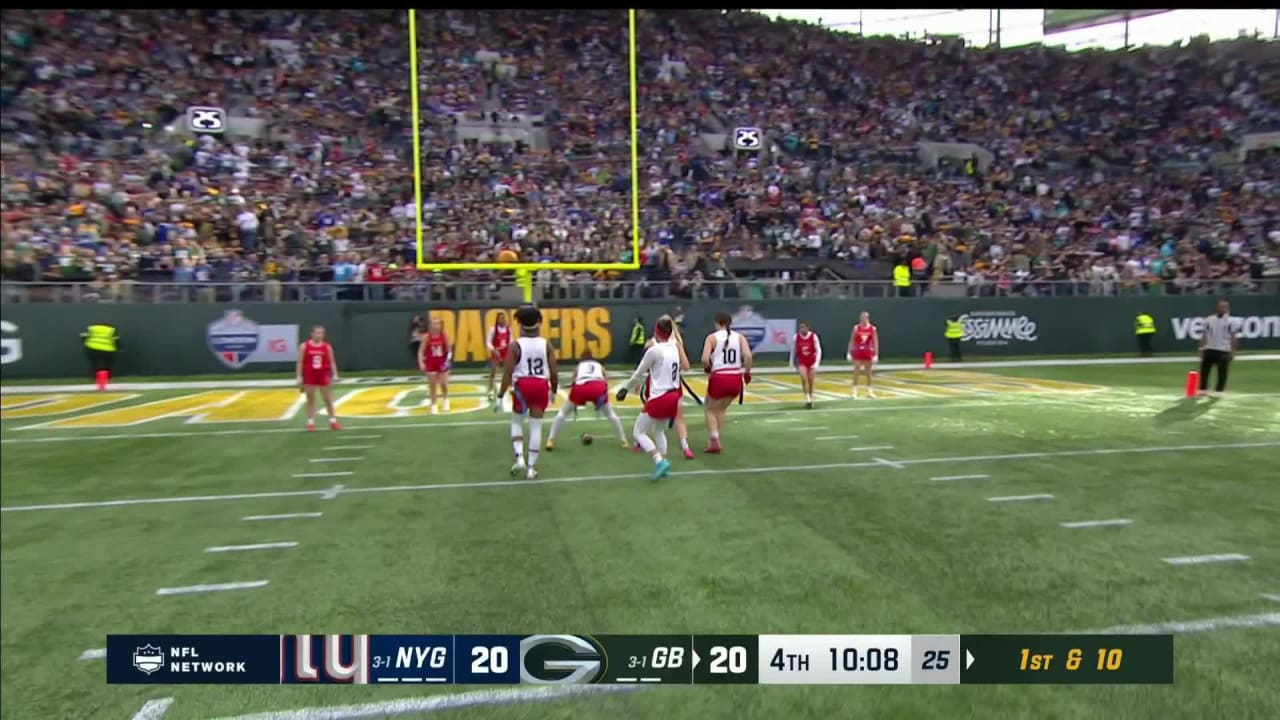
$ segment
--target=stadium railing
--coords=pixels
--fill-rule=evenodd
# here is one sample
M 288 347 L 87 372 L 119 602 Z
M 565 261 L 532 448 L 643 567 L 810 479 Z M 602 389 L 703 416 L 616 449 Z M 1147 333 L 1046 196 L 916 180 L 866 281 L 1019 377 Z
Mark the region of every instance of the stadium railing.
M 746 279 L 701 281 L 597 280 L 539 283 L 534 288 L 534 299 L 543 302 L 669 299 L 750 300 L 771 299 L 923 297 L 944 298 L 1280 294 L 1280 276 L 1251 280 L 1195 280 L 1176 283 L 1117 280 L 1097 281 L 1029 281 L 1002 283 L 915 282 L 905 293 L 888 281 Z M 435 302 L 496 302 L 510 299 L 511 282 L 450 279 L 408 282 L 359 283 L 284 282 L 194 283 L 113 281 L 0 282 L 0 295 L 5 303 L 203 303 L 378 301 Z

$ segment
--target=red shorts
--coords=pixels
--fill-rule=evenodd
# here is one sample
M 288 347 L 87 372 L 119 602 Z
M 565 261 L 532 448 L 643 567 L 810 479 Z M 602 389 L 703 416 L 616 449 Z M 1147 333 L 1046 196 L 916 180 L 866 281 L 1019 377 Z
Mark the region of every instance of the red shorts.
M 443 373 L 448 372 L 448 364 L 446 358 L 440 358 L 428 357 L 424 364 L 426 373 Z
M 593 380 L 572 386 L 569 396 L 569 402 L 576 406 L 591 405 L 602 405 L 607 403 L 609 392 L 607 383 L 603 380 Z
M 738 372 L 713 372 L 708 380 L 707 397 L 713 399 L 737 398 L 743 391 L 743 376 Z
M 674 389 L 656 397 L 651 397 L 645 404 L 644 411 L 650 418 L 658 420 L 670 420 L 675 418 L 679 412 L 682 395 L 682 389 Z
M 496 365 L 500 365 L 505 362 L 506 359 L 509 352 L 509 346 L 499 349 L 495 349 L 492 354 L 491 357 L 492 362 Z
M 855 350 L 852 354 L 852 358 L 854 362 L 871 362 L 874 357 L 874 353 L 870 350 Z
M 550 384 L 547 379 L 532 377 L 522 377 L 515 380 L 512 392 L 512 402 L 513 412 L 521 414 L 528 410 L 533 409 L 545 411 L 549 403 L 550 393 Z
M 815 367 L 816 363 L 816 356 L 811 358 L 799 358 L 797 361 L 797 366 L 804 368 L 811 368 Z
M 332 373 L 328 370 L 307 368 L 303 370 L 302 379 L 303 386 L 324 387 L 331 385 Z

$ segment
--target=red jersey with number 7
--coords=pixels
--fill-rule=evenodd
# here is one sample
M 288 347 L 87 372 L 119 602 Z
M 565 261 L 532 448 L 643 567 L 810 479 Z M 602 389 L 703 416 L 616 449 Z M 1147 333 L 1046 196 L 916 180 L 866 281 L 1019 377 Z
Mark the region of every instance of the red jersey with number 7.
M 863 325 L 858 323 L 854 328 L 851 352 L 854 361 L 870 362 L 875 354 L 876 327 L 872 324 Z

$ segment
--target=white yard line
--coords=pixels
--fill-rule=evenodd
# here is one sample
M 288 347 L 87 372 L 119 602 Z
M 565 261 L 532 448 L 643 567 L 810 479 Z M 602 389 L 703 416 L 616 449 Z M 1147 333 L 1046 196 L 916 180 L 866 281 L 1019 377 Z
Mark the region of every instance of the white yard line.
M 1188 355 L 1150 358 L 1100 358 L 1016 360 L 968 362 L 961 365 L 939 364 L 936 369 L 943 371 L 954 370 L 1043 367 L 1173 364 L 1197 362 L 1199 357 Z M 296 381 L 291 379 L 268 380 L 220 380 L 167 382 L 111 383 L 111 391 L 282 388 L 297 388 Z M 96 384 L 71 384 L 67 385 L 16 385 L 0 386 L 0 394 L 52 393 L 69 392 L 97 392 Z M 388 376 L 377 378 L 349 378 L 338 383 L 337 387 L 360 387 L 391 384 L 423 385 L 421 376 Z M 922 363 L 887 363 L 876 365 L 876 371 L 923 370 Z M 1280 354 L 1270 353 L 1238 355 L 1235 362 L 1280 360 Z M 794 370 L 784 367 L 753 368 L 753 374 L 763 376 L 791 374 Z M 477 382 L 487 380 L 487 374 L 473 373 L 463 373 L 450 376 L 454 382 Z M 851 365 L 833 364 L 823 366 L 824 371 L 849 371 Z
M 836 435 L 834 436 L 820 436 L 814 439 L 820 441 L 843 440 L 852 439 L 856 439 L 860 437 L 859 435 Z
M 323 448 L 324 451 L 353 450 L 363 450 L 372 449 L 376 447 L 375 445 L 336 445 Z
M 1280 625 L 1280 613 L 1274 612 L 1240 616 L 1218 617 L 1187 621 L 1179 621 L 1142 625 L 1125 625 L 1079 632 L 1078 634 L 1146 634 L 1191 633 L 1233 628 L 1249 628 L 1267 625 Z
M 1192 556 L 1171 557 L 1163 558 L 1163 561 L 1171 565 L 1190 565 L 1226 562 L 1246 561 L 1250 559 L 1249 556 L 1237 553 L 1224 553 L 1222 554 L 1215 554 Z
M 1263 593 L 1261 596 L 1265 599 L 1275 602 L 1280 602 L 1280 594 Z
M 853 452 L 860 452 L 875 451 L 893 449 L 894 446 L 890 445 L 876 445 L 874 446 L 866 446 L 852 447 L 848 448 L 848 451 Z
M 770 424 L 777 423 L 785 423 L 796 422 L 800 421 L 800 418 L 794 417 L 780 417 L 778 418 L 773 418 L 765 419 L 763 422 Z
M 323 463 L 346 462 L 356 462 L 365 460 L 363 456 L 359 456 L 357 457 L 339 457 L 317 458 L 313 458 L 308 461 L 311 463 Z
M 828 430 L 830 426 L 794 426 L 796 427 L 784 428 L 784 430 L 800 432 L 811 432 L 824 430 Z
M 893 462 L 903 466 L 971 462 L 988 462 L 1056 457 L 1074 457 L 1280 447 L 1280 442 L 1256 442 L 1252 443 L 1208 444 L 1150 447 L 1089 449 L 1006 454 L 902 459 Z M 197 502 L 295 497 L 321 497 L 327 490 L 291 491 L 93 501 L 0 507 L 0 512 L 15 512 Z M 501 487 L 527 487 L 540 485 L 625 480 L 633 480 L 645 476 L 644 472 L 638 471 L 634 473 L 520 480 L 345 488 L 344 493 L 369 493 L 402 492 Z M 881 463 L 872 461 L 803 465 L 790 465 L 746 468 L 702 469 L 675 472 L 673 476 L 715 476 L 856 469 L 881 467 Z
M 988 497 L 987 501 L 996 503 L 1007 502 L 1033 501 L 1036 500 L 1051 500 L 1055 497 L 1050 494 L 1028 494 L 1030 495 L 1006 496 Z
M 971 474 L 969 475 L 962 475 L 940 476 L 929 478 L 933 481 L 957 481 L 972 480 L 987 479 L 991 476 L 987 474 Z
M 107 434 L 103 435 L 73 434 L 58 436 L 29 437 L 0 439 L 0 444 L 23 444 L 83 441 L 100 441 L 253 435 L 288 433 L 303 434 L 305 430 L 298 427 L 264 427 L 252 429 L 243 429 Z M 1044 402 L 1043 398 L 1028 396 L 1023 400 L 970 402 L 943 401 L 926 404 L 907 405 L 889 404 L 873 406 L 850 406 L 813 409 L 807 414 L 830 413 L 858 413 L 920 410 L 947 411 L 963 408 L 983 408 L 1030 405 Z M 509 426 L 510 419 L 494 420 L 445 421 L 367 425 L 349 429 L 354 430 L 404 430 L 432 428 L 495 426 Z M 796 411 L 783 409 L 734 411 L 735 418 L 784 414 Z M 382 435 L 345 435 L 346 440 L 379 439 Z M 637 412 L 618 413 L 624 419 L 635 419 Z M 16 428 L 15 431 L 25 431 L 30 429 L 51 430 L 32 426 L 28 428 Z
M 577 685 L 571 686 L 519 687 L 395 699 L 354 705 L 319 707 L 220 718 L 219 720 L 355 720 L 361 718 L 377 718 L 464 708 L 548 701 L 579 696 L 634 691 L 639 686 L 611 685 Z
M 874 457 L 873 461 L 881 465 L 900 470 L 906 469 L 904 464 L 879 457 Z
M 221 553 L 272 549 L 286 549 L 296 547 L 299 542 L 293 541 L 262 543 L 242 545 L 217 546 L 205 548 L 204 553 Z
M 132 720 L 158 720 L 164 716 L 174 701 L 173 697 L 148 700 L 139 711 L 133 716 Z
M 323 494 L 321 495 L 321 499 L 328 500 L 332 500 L 337 498 L 345 488 L 345 486 L 341 484 L 336 484 Z
M 298 473 L 293 474 L 292 477 L 297 478 L 317 478 L 340 477 L 355 475 L 353 471 L 337 471 L 335 472 Z
M 195 585 L 170 588 L 159 588 L 154 594 L 162 596 L 227 591 L 258 588 L 266 586 L 269 580 L 258 580 L 250 581 Z
M 1071 529 L 1081 529 L 1103 527 L 1113 527 L 1130 525 L 1133 521 L 1129 519 L 1118 518 L 1114 519 L 1087 521 L 1065 522 L 1060 524 L 1061 527 Z
M 243 521 L 250 521 L 283 520 L 287 519 L 318 518 L 324 514 L 320 512 L 307 512 L 305 513 L 293 513 L 269 515 L 254 515 L 242 517 Z
M 105 647 L 85 650 L 78 658 L 80 661 L 88 660 L 105 659 L 107 652 Z

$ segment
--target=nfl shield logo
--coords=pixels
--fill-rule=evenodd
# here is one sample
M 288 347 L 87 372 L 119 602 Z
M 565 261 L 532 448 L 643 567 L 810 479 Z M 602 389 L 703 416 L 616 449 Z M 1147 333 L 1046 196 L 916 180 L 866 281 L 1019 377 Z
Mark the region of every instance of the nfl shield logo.
M 239 311 L 230 310 L 220 319 L 209 324 L 206 335 L 209 348 L 222 363 L 231 369 L 240 369 L 248 362 L 250 357 L 258 348 L 260 341 L 258 324 L 247 318 Z
M 136 648 L 133 657 L 133 663 L 134 667 L 145 674 L 149 675 L 161 669 L 164 662 L 164 657 L 161 648 L 149 645 Z
M 749 306 L 743 306 L 732 318 L 732 329 L 742 334 L 747 341 L 750 348 L 754 350 L 766 340 L 767 319 Z

